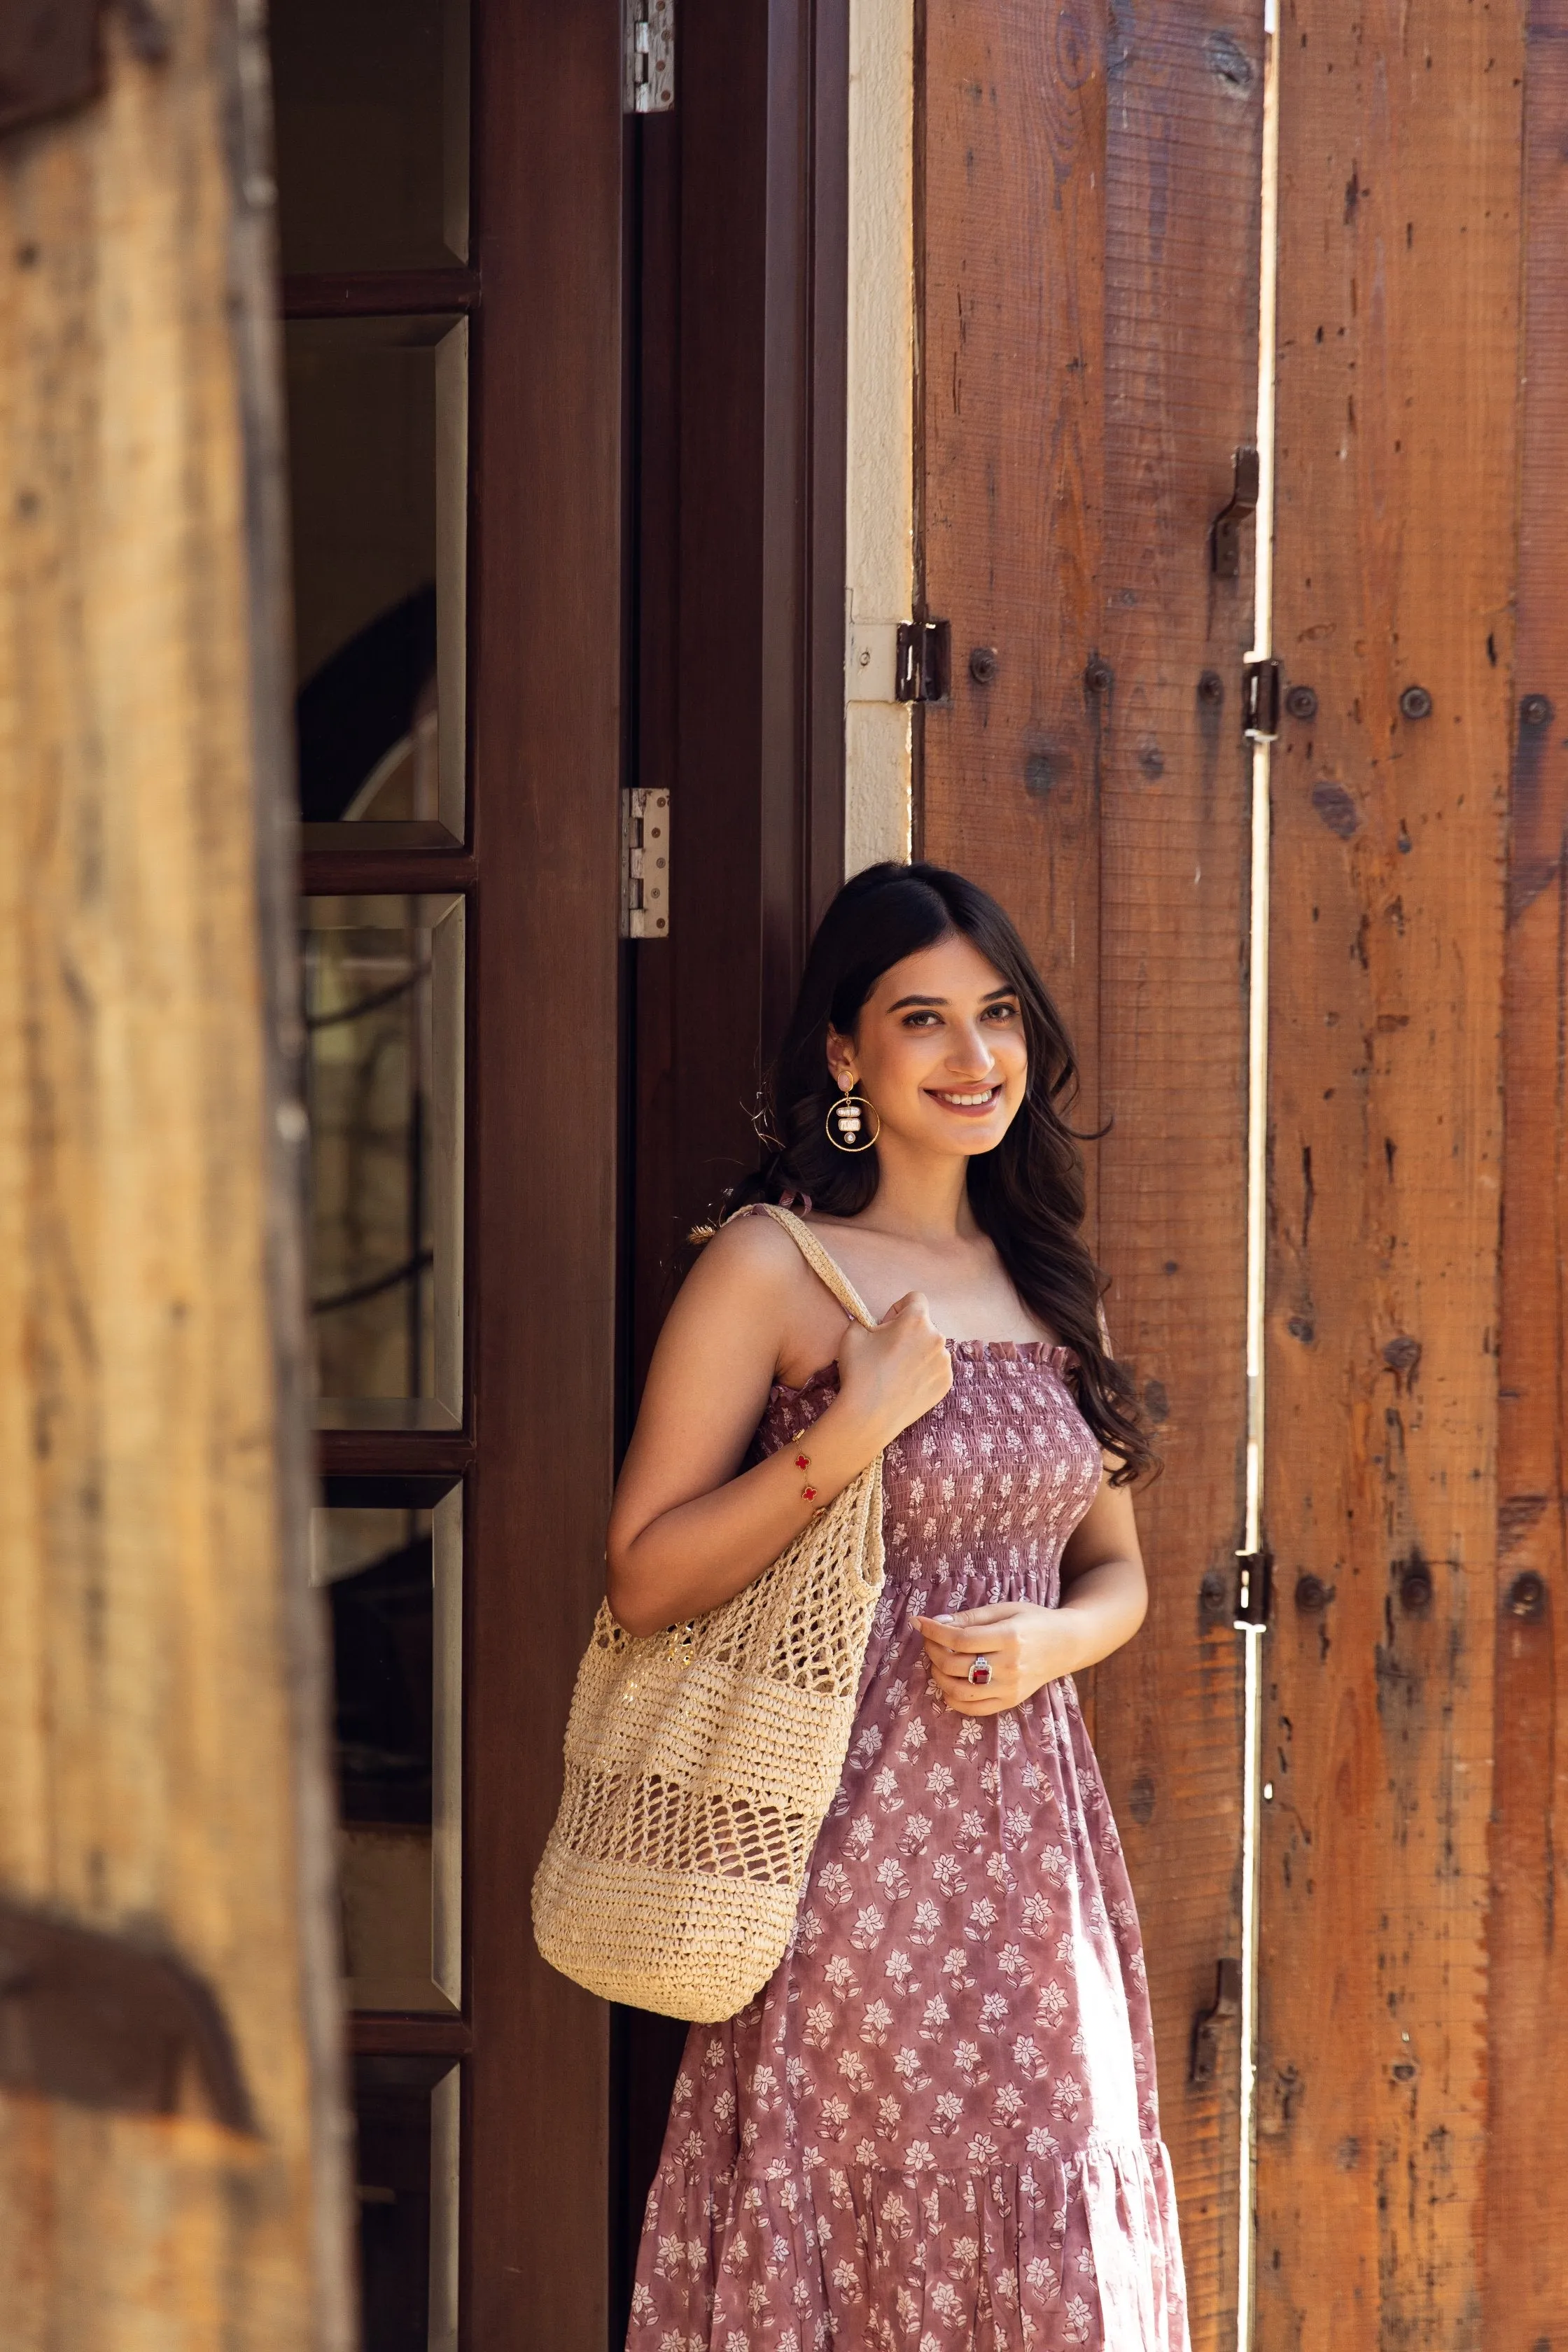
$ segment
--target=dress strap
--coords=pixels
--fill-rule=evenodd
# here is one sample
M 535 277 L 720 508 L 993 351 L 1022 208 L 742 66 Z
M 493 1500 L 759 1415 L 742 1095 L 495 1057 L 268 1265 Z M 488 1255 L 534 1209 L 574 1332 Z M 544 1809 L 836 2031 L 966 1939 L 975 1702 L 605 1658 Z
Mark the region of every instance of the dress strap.
M 742 1214 L 762 1213 L 773 1219 L 790 1234 L 808 1265 L 852 1318 L 868 1328 L 875 1328 L 876 1320 L 844 1272 L 823 1246 L 812 1229 L 796 1214 L 773 1203 L 752 1203 L 735 1213 Z

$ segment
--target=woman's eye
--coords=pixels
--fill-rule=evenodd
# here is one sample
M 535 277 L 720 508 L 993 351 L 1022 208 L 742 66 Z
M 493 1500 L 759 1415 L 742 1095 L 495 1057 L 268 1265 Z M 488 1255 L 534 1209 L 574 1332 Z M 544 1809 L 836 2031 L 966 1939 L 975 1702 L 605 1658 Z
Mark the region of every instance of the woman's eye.
M 921 1027 L 936 1025 L 937 1016 L 933 1012 L 927 1010 L 912 1012 L 905 1015 L 903 1024 L 907 1027 Z
M 986 1008 L 987 1017 L 1005 1022 L 1016 1020 L 1017 1016 L 1017 1007 L 1010 1004 L 998 1004 Z

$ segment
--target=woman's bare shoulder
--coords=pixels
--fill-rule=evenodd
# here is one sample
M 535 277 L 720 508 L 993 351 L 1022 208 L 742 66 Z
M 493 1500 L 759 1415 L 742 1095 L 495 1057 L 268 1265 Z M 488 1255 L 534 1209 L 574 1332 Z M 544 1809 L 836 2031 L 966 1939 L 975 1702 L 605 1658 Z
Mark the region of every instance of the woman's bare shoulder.
M 802 1286 L 814 1279 L 793 1239 L 773 1217 L 758 1213 L 741 1213 L 727 1220 L 703 1245 L 683 1284 L 681 1297 L 689 1294 L 710 1304 L 742 1299 L 753 1305 L 775 1301 L 782 1307 L 801 1295 Z

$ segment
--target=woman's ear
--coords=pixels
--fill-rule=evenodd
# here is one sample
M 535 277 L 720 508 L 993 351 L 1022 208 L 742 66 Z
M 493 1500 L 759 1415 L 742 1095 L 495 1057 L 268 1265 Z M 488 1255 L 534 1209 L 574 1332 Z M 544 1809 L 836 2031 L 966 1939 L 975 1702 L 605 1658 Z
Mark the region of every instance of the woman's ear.
M 844 1081 L 854 1074 L 856 1061 L 855 1049 L 852 1042 L 830 1027 L 826 1035 L 826 1055 L 829 1072 L 835 1083 L 842 1087 Z

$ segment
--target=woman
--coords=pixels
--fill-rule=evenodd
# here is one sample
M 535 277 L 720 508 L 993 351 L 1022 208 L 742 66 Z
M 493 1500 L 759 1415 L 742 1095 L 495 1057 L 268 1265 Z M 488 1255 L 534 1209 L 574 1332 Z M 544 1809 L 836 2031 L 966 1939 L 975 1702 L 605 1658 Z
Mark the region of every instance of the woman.
M 789 1952 L 761 1995 L 728 2024 L 691 2030 L 643 2236 L 629 2343 L 658 2352 L 814 2352 L 829 2344 L 913 2352 L 1088 2347 L 1110 2352 L 1187 2352 L 1184 2281 L 1168 2158 L 1160 2138 L 1143 1955 L 1121 1851 L 1070 1678 L 1131 1639 L 1147 1604 L 1129 1484 L 1152 1463 L 1126 1380 L 1107 1354 L 1096 1270 L 1082 1241 L 1082 1160 L 1060 1109 L 1077 1078 L 1065 1029 L 1003 910 L 962 877 L 924 865 L 873 867 L 846 885 L 820 927 L 774 1078 L 775 1139 L 735 1206 L 770 1200 L 799 1208 L 880 1323 L 852 1323 L 774 1219 L 731 1213 L 697 1262 L 664 1328 L 614 1506 L 608 1553 L 610 1605 L 627 1630 L 645 1634 L 721 1603 L 771 1563 L 820 1508 L 884 1449 L 886 1582 L 868 1644 L 848 1761 L 814 1854 Z

